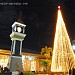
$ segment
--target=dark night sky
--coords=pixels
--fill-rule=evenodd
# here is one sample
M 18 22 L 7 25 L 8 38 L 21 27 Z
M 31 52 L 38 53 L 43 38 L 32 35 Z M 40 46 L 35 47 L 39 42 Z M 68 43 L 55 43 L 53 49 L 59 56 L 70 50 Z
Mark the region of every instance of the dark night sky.
M 54 36 L 55 32 L 56 23 L 57 15 L 57 6 L 60 5 L 61 5 L 61 9 L 62 13 L 66 26 L 68 33 L 72 42 L 73 39 L 75 39 L 75 0 L 0 0 L 0 44 L 0 48 L 5 49 L 10 49 L 11 44 L 11 40 L 9 35 L 11 34 L 11 27 L 14 22 L 19 18 L 20 15 L 23 21 L 25 25 L 26 23 L 26 35 L 27 35 L 24 40 L 23 43 L 23 48 L 25 52 L 27 50 L 25 49 L 30 49 L 31 53 L 33 51 L 39 53 L 41 49 L 41 47 L 45 47 L 47 45 L 49 47 L 53 47 Z M 17 2 L 22 4 L 18 5 L 14 5 L 16 4 L 10 5 L 9 3 L 17 3 Z M 6 5 L 4 4 L 2 5 L 1 3 L 7 3 Z M 20 14 L 21 11 L 21 16 Z M 26 4 L 27 3 L 29 4 Z

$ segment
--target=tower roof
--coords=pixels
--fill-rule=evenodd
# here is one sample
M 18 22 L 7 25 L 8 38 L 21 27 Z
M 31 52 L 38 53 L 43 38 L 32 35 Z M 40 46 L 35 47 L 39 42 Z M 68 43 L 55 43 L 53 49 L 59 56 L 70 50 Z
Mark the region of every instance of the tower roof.
M 18 22 L 23 24 L 24 22 L 23 21 L 22 12 L 20 11 L 17 21 Z
M 23 18 L 18 18 L 17 21 L 18 22 L 23 24 L 24 23 L 22 19 Z

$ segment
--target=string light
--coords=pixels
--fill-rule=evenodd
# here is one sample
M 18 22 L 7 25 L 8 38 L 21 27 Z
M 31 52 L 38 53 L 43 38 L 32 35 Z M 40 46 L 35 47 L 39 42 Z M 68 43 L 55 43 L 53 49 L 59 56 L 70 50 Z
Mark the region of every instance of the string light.
M 60 6 L 58 6 L 58 9 L 60 9 Z
M 54 72 L 68 72 L 68 69 L 73 67 L 74 66 L 73 62 L 74 64 L 74 53 L 72 49 L 69 37 L 66 29 L 65 24 L 63 20 L 62 15 L 60 10 L 60 6 L 58 6 L 59 10 L 58 8 L 58 14 L 56 27 L 56 31 L 54 40 L 54 44 L 53 53 L 52 60 L 51 71 Z

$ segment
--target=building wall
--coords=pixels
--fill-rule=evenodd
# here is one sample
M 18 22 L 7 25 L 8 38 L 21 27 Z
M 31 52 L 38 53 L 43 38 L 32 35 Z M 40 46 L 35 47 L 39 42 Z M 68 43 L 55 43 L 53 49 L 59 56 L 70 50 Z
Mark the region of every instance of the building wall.
M 22 63 L 23 67 L 23 70 L 26 71 L 33 71 L 37 72 L 42 71 L 43 68 L 42 67 L 41 62 L 40 64 L 41 60 L 35 56 L 28 56 L 24 55 L 23 54 L 22 59 L 23 65 Z M 0 66 L 6 67 L 8 65 L 9 57 L 11 55 L 4 55 L 0 54 Z

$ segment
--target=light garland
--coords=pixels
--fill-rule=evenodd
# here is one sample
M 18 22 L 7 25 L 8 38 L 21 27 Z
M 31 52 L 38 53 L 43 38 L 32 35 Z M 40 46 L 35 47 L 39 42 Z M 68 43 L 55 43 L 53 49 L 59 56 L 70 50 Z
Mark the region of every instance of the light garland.
M 65 24 L 63 20 L 62 15 L 60 9 L 58 9 L 58 15 L 56 27 L 56 31 L 54 41 L 54 46 L 52 60 L 51 71 L 54 72 L 68 72 L 69 68 L 71 68 L 75 65 L 73 64 L 74 62 L 74 53 L 72 49 L 69 37 L 66 29 Z

